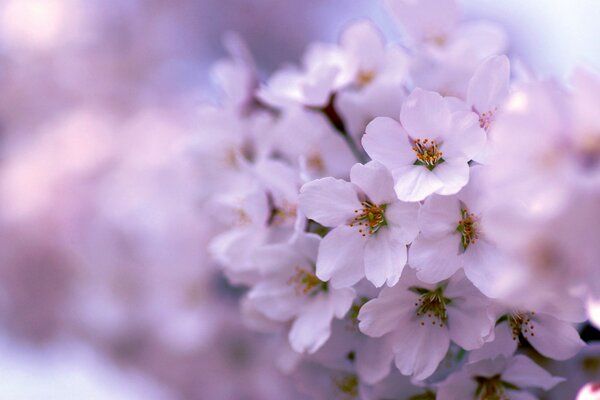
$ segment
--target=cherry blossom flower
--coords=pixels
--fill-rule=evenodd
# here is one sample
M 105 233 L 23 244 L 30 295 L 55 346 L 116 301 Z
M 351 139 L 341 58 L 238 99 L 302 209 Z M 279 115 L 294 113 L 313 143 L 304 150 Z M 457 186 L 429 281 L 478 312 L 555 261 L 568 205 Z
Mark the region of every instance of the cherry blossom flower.
M 315 260 L 320 239 L 316 234 L 300 234 L 289 243 L 266 245 L 257 250 L 254 255 L 254 261 L 265 277 L 258 282 L 248 293 L 248 301 L 260 312 L 272 320 L 283 322 L 293 320 L 289 334 L 289 340 L 292 347 L 296 352 L 314 353 L 327 341 L 331 333 L 331 322 L 333 318 L 343 318 L 351 306 L 355 294 L 353 289 L 335 289 L 315 276 Z
M 531 400 L 538 398 L 524 389 L 529 388 L 541 388 L 547 391 L 565 379 L 554 377 L 527 357 L 522 355 L 518 355 L 511 358 L 499 357 L 493 360 L 485 360 L 475 363 L 466 365 L 463 369 L 451 375 L 439 385 L 436 399 L 443 400 L 469 400 L 498 399 Z
M 420 210 L 418 220 L 421 233 L 412 244 L 409 253 L 409 265 L 417 270 L 417 276 L 423 281 L 434 283 L 449 278 L 460 268 L 464 268 L 465 275 L 483 292 L 490 297 L 494 294 L 494 285 L 497 275 L 503 271 L 494 261 L 497 257 L 495 246 L 485 235 L 485 204 L 481 195 L 481 183 L 484 178 L 482 169 L 485 167 L 476 166 L 471 169 L 471 182 L 456 195 L 448 196 L 433 195 L 426 200 Z
M 400 123 L 391 118 L 381 117 L 375 119 L 367 126 L 366 133 L 362 140 L 363 147 L 371 158 L 384 164 L 391 172 L 394 179 L 396 193 L 399 199 L 405 201 L 420 201 L 432 194 L 450 195 L 458 192 L 469 180 L 469 162 L 482 150 L 486 143 L 485 133 L 479 125 L 479 119 L 475 113 L 466 111 L 457 111 L 453 112 L 445 99 L 437 93 L 415 89 L 402 105 L 400 116 Z
M 494 358 L 499 355 L 510 356 L 515 353 L 521 337 L 529 342 L 534 349 L 544 356 L 558 360 L 566 360 L 576 355 L 585 345 L 578 333 L 571 323 L 559 319 L 547 313 L 538 313 L 531 311 L 510 311 L 500 317 L 494 331 L 494 340 L 485 344 L 482 348 L 474 351 L 470 354 L 469 361 L 475 361 Z
M 387 334 L 393 335 L 396 366 L 402 374 L 412 376 L 419 381 L 431 376 L 448 351 L 451 340 L 466 350 L 471 350 L 481 347 L 492 331 L 494 322 L 487 310 L 489 300 L 484 296 L 459 272 L 447 281 L 437 284 L 430 284 L 417 280 L 411 270 L 405 270 L 400 282 L 392 288 L 384 288 L 378 297 L 368 302 L 361 308 L 358 318 L 360 322 L 359 327 L 362 332 L 370 336 L 377 337 Z
M 390 173 L 379 163 L 372 162 L 365 165 L 355 163 L 350 172 L 351 182 L 330 178 L 323 178 L 306 184 L 301 188 L 299 200 L 300 207 L 307 217 L 323 225 L 334 229 L 326 235 L 320 246 L 315 273 L 322 280 L 331 282 L 332 287 L 344 287 L 353 285 L 365 277 L 378 288 L 385 283 L 389 286 L 395 285 L 399 278 L 406 263 L 407 251 L 406 245 L 412 241 L 417 234 L 416 219 L 418 204 L 405 203 L 397 200 L 393 190 L 393 182 Z

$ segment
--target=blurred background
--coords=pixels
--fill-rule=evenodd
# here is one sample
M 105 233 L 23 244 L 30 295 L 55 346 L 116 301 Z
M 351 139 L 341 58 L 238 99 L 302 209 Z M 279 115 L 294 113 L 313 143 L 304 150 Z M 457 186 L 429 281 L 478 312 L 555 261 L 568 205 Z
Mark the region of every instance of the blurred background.
M 285 62 L 298 60 L 309 41 L 335 41 L 340 30 L 350 20 L 364 16 L 374 19 L 392 40 L 399 34 L 377 0 L 1 0 L 0 11 L 0 399 L 255 399 L 288 398 L 289 386 L 269 362 L 276 347 L 260 335 L 242 333 L 236 289 L 228 286 L 209 259 L 205 247 L 212 234 L 211 222 L 202 216 L 202 175 L 185 156 L 185 140 L 196 131 L 198 105 L 216 98 L 209 71 L 211 64 L 225 55 L 221 40 L 225 31 L 237 31 L 248 42 L 263 78 Z M 511 37 L 513 54 L 543 75 L 565 76 L 579 62 L 600 68 L 600 2 L 593 0 L 464 0 L 466 18 L 487 18 L 503 24 Z

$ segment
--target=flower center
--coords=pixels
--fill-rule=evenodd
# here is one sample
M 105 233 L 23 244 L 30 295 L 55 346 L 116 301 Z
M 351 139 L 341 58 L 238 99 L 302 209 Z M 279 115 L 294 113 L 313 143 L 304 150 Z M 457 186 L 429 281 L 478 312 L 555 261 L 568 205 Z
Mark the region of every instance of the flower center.
M 508 396 L 505 393 L 505 389 L 516 390 L 520 390 L 520 388 L 508 382 L 502 380 L 500 374 L 490 377 L 477 376 L 473 378 L 477 382 L 478 386 L 476 390 L 476 395 L 478 400 L 510 400 Z
M 288 285 L 294 285 L 297 294 L 302 294 L 306 295 L 309 294 L 314 295 L 320 292 L 328 292 L 328 283 L 322 281 L 313 273 L 304 268 L 296 267 L 296 274 L 288 280 Z
M 323 158 L 322 158 L 320 153 L 316 152 L 313 152 L 307 159 L 307 164 L 311 169 L 320 173 L 323 173 L 325 170 L 325 164 Z
M 348 374 L 340 378 L 334 378 L 333 381 L 335 385 L 340 391 L 348 396 L 348 398 L 354 398 L 358 396 L 358 389 L 359 381 L 357 375 L 353 374 Z
M 436 325 L 436 320 L 440 327 L 443 327 L 448 318 L 446 306 L 451 303 L 451 299 L 446 298 L 443 294 L 444 288 L 442 287 L 438 287 L 434 290 L 429 290 L 424 288 L 412 287 L 408 289 L 420 295 L 420 297 L 415 304 L 417 317 L 427 316 L 431 321 L 432 325 Z M 425 325 L 425 321 L 421 321 L 421 326 Z
M 420 394 L 414 395 L 408 398 L 408 400 L 434 400 L 437 398 L 436 397 L 435 393 L 429 390 L 428 390 L 425 392 Z
M 517 340 L 520 334 L 523 334 L 524 337 L 530 336 L 531 337 L 535 336 L 533 329 L 534 329 L 534 324 L 531 318 L 535 313 L 531 312 L 516 311 L 508 314 L 508 322 L 511 328 L 513 336 L 513 340 Z
M 461 207 L 461 219 L 458 224 L 457 230 L 461 235 L 461 243 L 463 251 L 466 251 L 469 245 L 474 244 L 479 237 L 478 221 L 476 217 L 473 213 L 469 213 L 468 209 L 465 207 Z
M 376 72 L 372 70 L 362 70 L 358 72 L 356 79 L 359 86 L 365 86 L 372 82 L 376 76 Z
M 361 236 L 366 236 L 366 231 L 370 235 L 374 234 L 383 226 L 387 225 L 385 217 L 385 210 L 387 206 L 386 204 L 380 205 L 375 205 L 368 201 L 362 201 L 363 208 L 360 210 L 353 210 L 357 215 L 349 225 L 351 227 L 356 225 L 360 227 L 357 231 L 363 235 Z
M 495 119 L 494 111 L 488 111 L 480 114 L 479 123 L 481 128 L 482 128 L 487 131 Z
M 438 145 L 435 140 L 425 139 L 421 141 L 421 139 L 416 139 L 413 144 L 412 150 L 417 154 L 417 160 L 415 161 L 415 165 L 422 165 L 426 166 L 429 170 L 433 170 L 436 166 L 444 161 L 442 157 L 443 153 L 440 150 Z

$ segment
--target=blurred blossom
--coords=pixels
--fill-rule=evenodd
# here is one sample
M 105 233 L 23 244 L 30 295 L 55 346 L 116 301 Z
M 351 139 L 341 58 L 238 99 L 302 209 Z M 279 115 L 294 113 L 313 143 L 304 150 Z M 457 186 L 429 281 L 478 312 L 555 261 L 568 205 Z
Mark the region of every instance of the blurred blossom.
M 600 75 L 593 68 L 575 67 L 567 81 L 547 77 L 540 57 L 515 25 L 514 7 L 485 13 L 470 1 L 440 0 L 331 1 L 219 0 L 4 0 L 0 5 L 0 359 L 5 363 L 0 398 L 70 398 L 260 400 L 278 399 L 459 400 L 595 398 L 600 378 L 598 346 L 600 319 L 600 117 Z

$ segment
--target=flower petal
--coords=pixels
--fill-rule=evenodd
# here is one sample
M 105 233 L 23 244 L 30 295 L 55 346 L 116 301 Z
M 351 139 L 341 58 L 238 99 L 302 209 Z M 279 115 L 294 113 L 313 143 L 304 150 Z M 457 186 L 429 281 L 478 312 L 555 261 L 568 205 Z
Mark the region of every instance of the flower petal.
M 358 199 L 356 189 L 354 185 L 348 182 L 338 179 L 328 177 L 309 182 L 302 186 L 299 197 L 299 205 L 302 211 L 308 218 L 328 227 L 333 227 L 348 223 L 354 216 L 354 210 L 361 209 L 362 207 Z
M 329 338 L 331 334 L 331 322 L 333 318 L 333 314 L 331 309 L 325 296 L 319 296 L 300 311 L 299 316 L 294 322 L 289 333 L 289 341 L 295 352 L 302 353 L 306 352 L 311 354 L 317 351 Z
M 452 114 L 451 133 L 447 136 L 440 149 L 443 153 L 443 157 L 447 160 L 455 158 L 465 158 L 467 161 L 472 159 L 484 150 L 487 140 L 487 136 L 484 129 L 480 127 L 479 116 L 473 112 L 467 111 L 457 111 Z
M 368 384 L 374 384 L 385 378 L 390 372 L 391 368 L 391 364 L 394 358 L 390 337 L 389 335 L 380 339 L 368 338 L 362 342 L 362 345 L 358 347 L 356 355 L 356 366 L 358 374 L 363 381 Z
M 466 159 L 452 159 L 436 166 L 433 172 L 438 179 L 443 183 L 442 187 L 436 191 L 437 194 L 444 195 L 450 195 L 455 194 L 467 184 L 469 180 L 469 166 Z
M 484 339 L 488 337 L 493 331 L 495 320 L 488 315 L 488 308 L 489 300 L 484 296 L 466 279 L 462 273 L 455 275 L 451 278 L 445 291 L 445 295 L 453 300 L 448 306 L 447 310 L 448 314 L 448 327 L 451 339 L 457 344 L 466 350 L 470 351 L 481 347 L 484 343 Z
M 358 186 L 367 196 L 371 201 L 378 205 L 384 204 L 388 204 L 396 200 L 396 195 L 394 191 L 394 184 L 392 176 L 388 170 L 383 165 L 375 161 L 364 164 L 356 164 L 351 168 L 350 175 L 351 182 Z
M 365 277 L 376 287 L 381 287 L 386 281 L 388 286 L 394 286 L 398 281 L 400 277 L 407 260 L 407 252 L 406 245 L 398 241 L 393 235 L 393 231 L 384 227 L 369 238 L 365 247 L 364 257 L 365 265 Z
M 532 318 L 534 324 L 533 335 L 526 335 L 526 338 L 533 347 L 544 356 L 557 360 L 566 360 L 576 355 L 585 345 L 576 329 L 569 323 L 557 319 L 549 315 L 543 314 L 537 314 Z
M 483 61 L 477 69 L 469 82 L 467 96 L 467 102 L 472 105 L 478 113 L 493 111 L 497 108 L 508 94 L 509 89 L 510 67 L 509 59 L 503 54 L 498 56 L 492 56 Z
M 430 376 L 437 368 L 439 364 L 445 356 L 448 350 L 450 342 L 449 334 L 447 329 L 429 324 L 422 325 L 415 320 L 409 319 L 401 322 L 393 333 L 394 341 L 395 364 L 402 374 L 407 375 L 411 375 L 417 380 L 423 380 Z
M 504 380 L 521 387 L 537 387 L 548 390 L 566 379 L 559 377 L 554 377 L 549 373 L 526 356 L 520 355 L 516 355 L 512 360 L 502 375 Z
M 451 114 L 442 96 L 435 92 L 427 91 L 417 88 L 409 96 L 402 105 L 400 116 L 400 122 L 411 138 L 432 139 L 440 141 L 450 132 Z
M 377 117 L 366 126 L 366 133 L 362 138 L 362 146 L 367 153 L 372 159 L 380 162 L 391 170 L 404 166 L 413 164 L 416 159 L 416 155 L 413 150 L 407 134 L 397 121 L 388 117 Z
M 417 299 L 417 295 L 407 290 L 401 285 L 397 285 L 393 288 L 387 287 L 383 288 L 378 297 L 369 301 L 361 307 L 358 317 L 360 331 L 369 336 L 374 337 L 380 337 L 394 329 L 403 318 L 407 318 L 414 313 L 414 303 Z
M 409 265 L 413 268 L 417 270 L 417 277 L 421 280 L 428 283 L 435 283 L 447 279 L 455 273 L 460 267 L 459 252 L 460 240 L 458 235 L 452 235 L 434 239 L 430 239 L 420 235 L 412 244 L 409 250 Z
M 448 235 L 455 233 L 461 218 L 460 209 L 460 203 L 456 196 L 448 196 L 432 195 L 427 199 L 419 210 L 418 219 L 420 229 L 423 236 L 430 238 L 438 237 Z
M 385 216 L 390 230 L 392 230 L 395 238 L 400 242 L 405 244 L 409 244 L 415 239 L 419 232 L 418 214 L 420 207 L 419 203 L 415 202 L 407 203 L 409 202 L 395 201 L 387 206 L 385 213 Z
M 266 280 L 260 282 L 249 291 L 248 296 L 248 300 L 256 309 L 269 318 L 276 321 L 286 321 L 297 315 L 299 309 L 303 306 L 306 301 L 306 297 L 296 293 L 293 286 L 287 285 L 284 281 L 276 280 Z
M 340 39 L 340 44 L 350 55 L 357 64 L 358 68 L 367 72 L 374 72 L 379 69 L 380 65 L 383 64 L 385 55 L 385 42 L 382 34 L 374 23 L 369 20 L 360 20 L 347 27 L 342 33 Z
M 515 353 L 518 345 L 518 341 L 514 339 L 510 328 L 507 321 L 504 321 L 496 325 L 494 332 L 494 340 L 485 344 L 480 348 L 469 352 L 469 363 L 473 363 L 482 360 L 489 359 L 493 359 L 500 356 L 509 357 Z
M 330 232 L 322 239 L 317 259 L 316 268 L 316 274 L 318 278 L 324 281 L 331 281 L 332 286 L 338 288 L 351 286 L 360 280 L 364 275 L 364 248 L 366 240 L 357 230 L 348 226 L 341 226 L 334 229 Z
M 395 183 L 395 191 L 399 199 L 403 201 L 421 201 L 431 194 L 443 188 L 443 181 L 425 167 L 417 165 L 410 165 L 398 168 L 392 171 Z
M 507 272 L 501 268 L 502 264 L 498 262 L 498 254 L 494 246 L 484 239 L 480 239 L 475 244 L 470 244 L 466 251 L 462 254 L 462 265 L 468 279 L 482 292 L 489 297 L 498 297 L 498 288 L 496 287 L 501 275 Z

